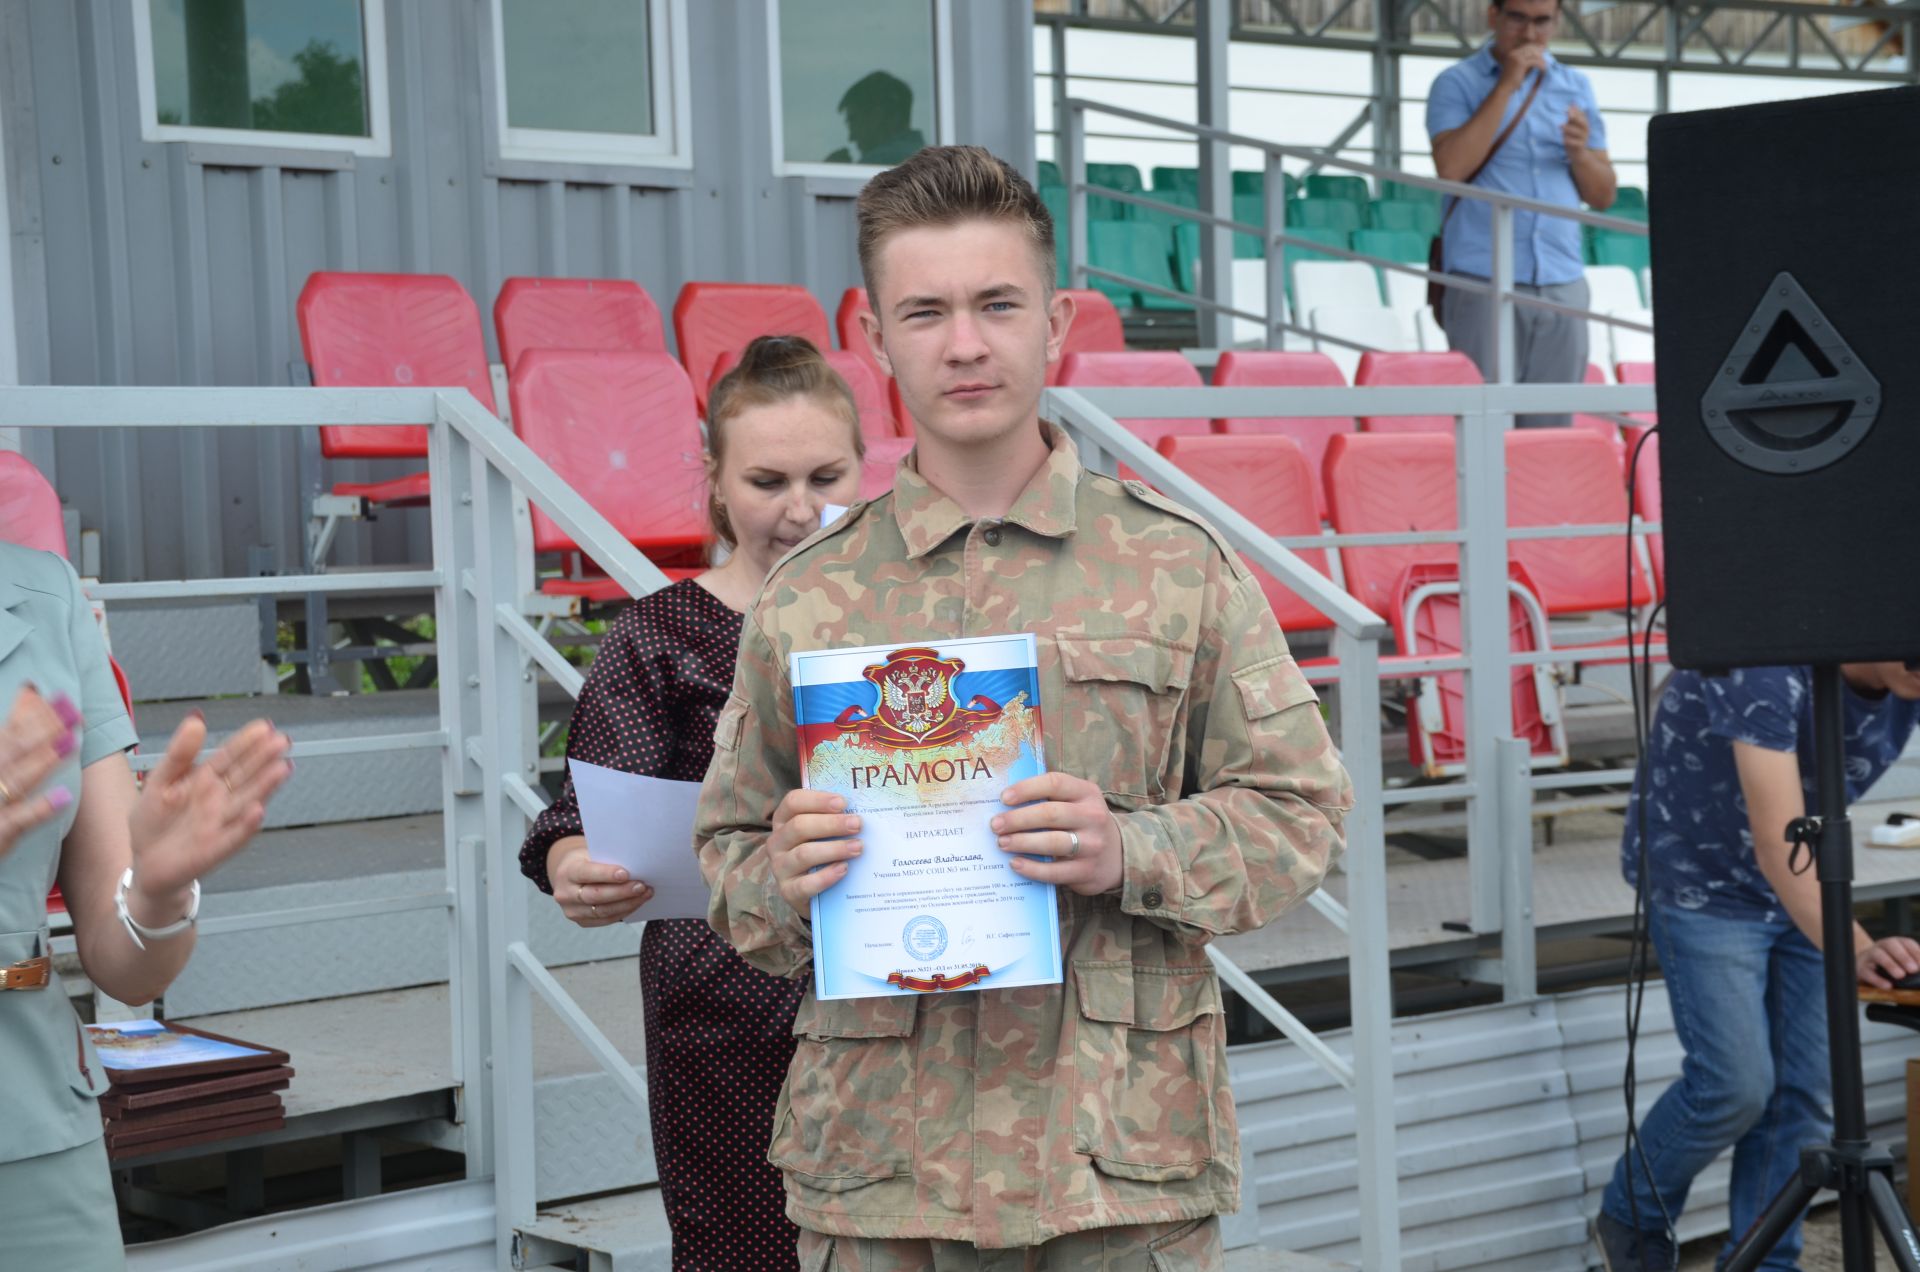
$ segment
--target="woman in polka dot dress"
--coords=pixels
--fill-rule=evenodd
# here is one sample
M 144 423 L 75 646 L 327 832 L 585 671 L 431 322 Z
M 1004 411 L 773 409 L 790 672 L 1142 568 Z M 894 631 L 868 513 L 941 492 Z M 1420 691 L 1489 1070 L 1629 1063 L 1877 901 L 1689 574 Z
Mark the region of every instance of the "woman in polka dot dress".
M 809 342 L 794 336 L 756 339 L 711 394 L 709 427 L 710 515 L 717 538 L 731 550 L 724 565 L 636 600 L 612 623 L 571 716 L 568 756 L 629 772 L 687 781 L 702 780 L 712 755 L 714 725 L 730 691 L 744 614 L 774 562 L 818 528 L 823 504 L 849 504 L 857 497 L 863 449 L 852 393 Z M 659 920 L 645 925 L 640 958 L 650 1112 L 660 1179 L 672 1232 L 675 1271 L 747 1272 L 796 1268 L 796 1228 L 786 1219 L 780 1175 L 766 1160 L 775 1103 L 795 1047 L 790 1030 L 806 982 L 774 978 L 749 966 L 701 920 Z M 571 780 L 531 829 L 521 851 L 522 870 L 583 928 L 613 924 L 642 909 L 651 893 L 619 869 L 590 861 Z

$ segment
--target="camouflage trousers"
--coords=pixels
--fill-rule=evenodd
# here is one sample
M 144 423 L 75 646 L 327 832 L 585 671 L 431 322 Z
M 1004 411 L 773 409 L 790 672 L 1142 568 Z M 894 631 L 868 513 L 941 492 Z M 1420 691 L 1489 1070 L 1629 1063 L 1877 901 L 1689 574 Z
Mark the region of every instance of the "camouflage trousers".
M 917 1239 L 891 1239 L 832 1236 L 801 1229 L 797 1243 L 801 1272 L 1220 1272 L 1226 1265 L 1217 1216 L 1195 1220 L 1092 1229 L 1059 1237 L 1035 1247 L 1003 1249 L 980 1248 L 964 1242 Z

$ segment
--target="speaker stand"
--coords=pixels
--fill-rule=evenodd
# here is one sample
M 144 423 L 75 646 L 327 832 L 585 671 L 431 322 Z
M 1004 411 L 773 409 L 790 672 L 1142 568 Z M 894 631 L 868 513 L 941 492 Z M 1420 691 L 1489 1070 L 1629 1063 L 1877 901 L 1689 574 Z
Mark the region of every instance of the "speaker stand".
M 1834 1121 L 1832 1141 L 1803 1148 L 1799 1175 L 1777 1194 L 1725 1262 L 1723 1272 L 1752 1272 L 1821 1189 L 1832 1189 L 1840 1195 L 1844 1272 L 1873 1272 L 1873 1227 L 1876 1223 L 1898 1270 L 1920 1272 L 1920 1241 L 1892 1183 L 1893 1156 L 1869 1142 L 1865 1115 L 1856 970 L 1853 951 L 1852 842 L 1845 781 L 1843 672 L 1837 663 L 1813 667 L 1814 721 L 1819 816 L 1797 820 L 1788 830 L 1796 858 L 1802 847 L 1812 847 L 1821 889 L 1823 948 Z

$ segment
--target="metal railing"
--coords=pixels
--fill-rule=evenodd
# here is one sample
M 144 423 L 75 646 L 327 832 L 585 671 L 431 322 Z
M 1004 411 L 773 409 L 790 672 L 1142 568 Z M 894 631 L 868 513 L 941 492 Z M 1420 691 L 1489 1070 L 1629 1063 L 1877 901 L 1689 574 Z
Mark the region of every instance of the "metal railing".
M 1519 292 L 1514 281 L 1514 215 L 1524 213 L 1563 218 L 1584 226 L 1644 237 L 1646 224 L 1351 159 L 1330 150 L 1284 145 L 1215 127 L 1184 122 L 1082 98 L 1065 98 L 1057 104 L 1066 117 L 1059 153 L 1068 199 L 1066 251 L 1071 286 L 1086 287 L 1092 278 L 1195 305 L 1215 331 L 1201 343 L 1226 348 L 1234 342 L 1225 334 L 1233 318 L 1264 324 L 1267 346 L 1279 349 L 1287 332 L 1348 349 L 1367 351 L 1370 346 L 1301 325 L 1287 304 L 1289 247 L 1415 277 L 1464 293 L 1491 297 L 1489 341 L 1495 352 L 1491 383 L 1513 384 L 1516 376 L 1514 320 L 1517 308 L 1530 308 L 1651 335 L 1649 325 Z M 1487 204 L 1491 219 L 1491 276 L 1485 281 L 1310 240 L 1287 232 L 1284 162 L 1288 160 L 1438 192 L 1441 196 Z M 1102 115 L 1165 129 L 1200 143 L 1200 208 L 1189 208 L 1088 183 L 1086 168 L 1088 115 Z M 1201 227 L 1201 275 L 1197 294 L 1169 288 L 1090 264 L 1088 196 L 1116 201 L 1193 222 Z M 1265 156 L 1263 222 L 1257 226 L 1228 217 L 1226 153 L 1229 146 L 1255 148 Z M 1233 234 L 1253 235 L 1265 243 L 1265 313 L 1234 306 L 1231 264 Z
M 1508 642 L 1507 557 L 1511 540 L 1657 534 L 1655 524 L 1509 528 L 1503 439 L 1516 414 L 1567 410 L 1621 416 L 1654 408 L 1651 386 L 1492 386 L 1443 388 L 1053 388 L 1044 397 L 1041 412 L 1073 434 L 1089 467 L 1111 473 L 1123 463 L 1155 488 L 1201 513 L 1246 558 L 1333 621 L 1341 753 L 1356 791 L 1343 862 L 1351 884 L 1344 918 L 1318 907 L 1348 935 L 1353 1066 L 1346 1068 L 1272 997 L 1215 952 L 1223 977 L 1259 1012 L 1355 1093 L 1358 1132 L 1362 1266 L 1370 1270 L 1399 1267 L 1394 1141 L 1389 926 L 1386 902 L 1384 816 L 1391 806 L 1429 801 L 1464 801 L 1467 806 L 1472 931 L 1500 936 L 1499 982 L 1509 999 L 1537 993 L 1532 874 L 1532 802 L 1534 791 L 1631 780 L 1631 769 L 1573 774 L 1535 774 L 1529 744 L 1513 737 L 1511 666 L 1538 662 L 1577 663 L 1618 654 L 1569 648 L 1516 654 Z M 1453 415 L 1456 419 L 1458 531 L 1337 536 L 1279 542 L 1117 422 L 1121 419 L 1331 416 Z M 1392 672 L 1382 672 L 1380 647 L 1389 625 L 1291 550 L 1339 543 L 1459 545 L 1464 657 L 1396 658 Z M 1383 680 L 1448 672 L 1467 674 L 1467 766 L 1459 781 L 1388 791 L 1382 775 L 1380 685 Z
M 1389 807 L 1431 798 L 1468 803 L 1474 931 L 1501 934 L 1500 977 L 1512 997 L 1534 993 L 1529 806 L 1533 791 L 1566 784 L 1567 775 L 1532 774 L 1526 744 L 1512 738 L 1510 666 L 1519 661 L 1572 662 L 1601 655 L 1572 650 L 1517 655 L 1508 650 L 1505 585 L 1508 539 L 1617 533 L 1625 527 L 1508 529 L 1501 439 L 1514 414 L 1552 410 L 1626 414 L 1653 409 L 1653 389 L 1633 386 L 1489 386 L 1428 389 L 1050 389 L 1041 410 L 1075 437 L 1090 468 L 1110 471 L 1120 462 L 1207 517 L 1240 552 L 1333 620 L 1341 754 L 1355 785 L 1356 808 L 1346 824 L 1348 903 L 1316 893 L 1311 906 L 1346 933 L 1350 945 L 1351 1059 L 1330 1048 L 1225 955 L 1209 950 L 1224 981 L 1355 1095 L 1363 1263 L 1369 1270 L 1399 1267 L 1390 966 L 1383 817 Z M 468 1180 L 490 1184 L 495 1252 L 504 1267 L 514 1258 L 517 1234 L 536 1214 L 532 997 L 545 1001 L 621 1088 L 644 1104 L 641 1078 L 532 953 L 528 940 L 529 890 L 517 867 L 517 848 L 544 802 L 536 789 L 534 680 L 539 669 L 576 694 L 581 677 L 524 617 L 526 547 L 513 512 L 517 498 L 537 502 L 589 557 L 635 596 L 664 585 L 664 576 L 465 391 L 349 389 L 24 389 L 0 389 L 0 427 L 314 427 L 322 424 L 429 425 L 434 559 L 429 570 L 104 585 L 95 590 L 106 599 L 300 593 L 320 589 L 433 589 L 438 624 L 441 728 L 402 735 L 298 743 L 295 756 L 432 747 L 442 749 L 447 889 L 413 896 L 304 907 L 217 921 L 223 931 L 288 926 L 421 908 L 448 912 L 454 1081 L 461 1089 Z M 1117 417 L 1451 414 L 1458 419 L 1459 530 L 1364 540 L 1458 544 L 1462 555 L 1464 656 L 1396 664 L 1394 675 L 1465 671 L 1468 684 L 1468 769 L 1460 782 L 1414 790 L 1386 790 L 1382 770 L 1380 649 L 1390 625 L 1118 424 Z M 288 1234 L 340 1221 L 337 1214 L 275 1216 Z M 471 1220 L 473 1188 L 449 1185 Z

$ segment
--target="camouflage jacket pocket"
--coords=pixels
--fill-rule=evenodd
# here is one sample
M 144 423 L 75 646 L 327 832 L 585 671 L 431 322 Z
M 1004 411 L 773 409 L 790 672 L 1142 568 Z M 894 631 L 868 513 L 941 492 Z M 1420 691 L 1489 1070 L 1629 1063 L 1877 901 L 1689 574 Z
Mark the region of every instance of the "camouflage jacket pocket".
M 843 1192 L 911 1172 L 915 1139 L 915 1080 L 911 1039 L 917 1017 L 917 999 L 905 997 L 820 1001 L 810 996 L 802 1004 L 792 1029 L 799 1041 L 775 1113 L 774 1136 L 767 1160 L 799 1185 L 823 1192 Z
M 1097 1169 L 1110 1176 L 1150 1182 L 1193 1179 L 1203 1173 L 1216 1156 L 1213 1071 L 1223 1008 L 1212 966 L 1173 967 L 1114 962 L 1078 962 L 1072 968 L 1079 1001 L 1074 1069 L 1074 1149 L 1091 1157 Z
M 1193 667 L 1193 651 L 1140 633 L 1107 637 L 1059 634 L 1055 636 L 1066 692 L 1059 735 L 1064 753 L 1055 767 L 1095 782 L 1127 808 L 1178 797 L 1179 791 L 1168 792 L 1166 773 L 1176 772 L 1183 759 L 1176 744 L 1183 725 L 1185 698 Z

